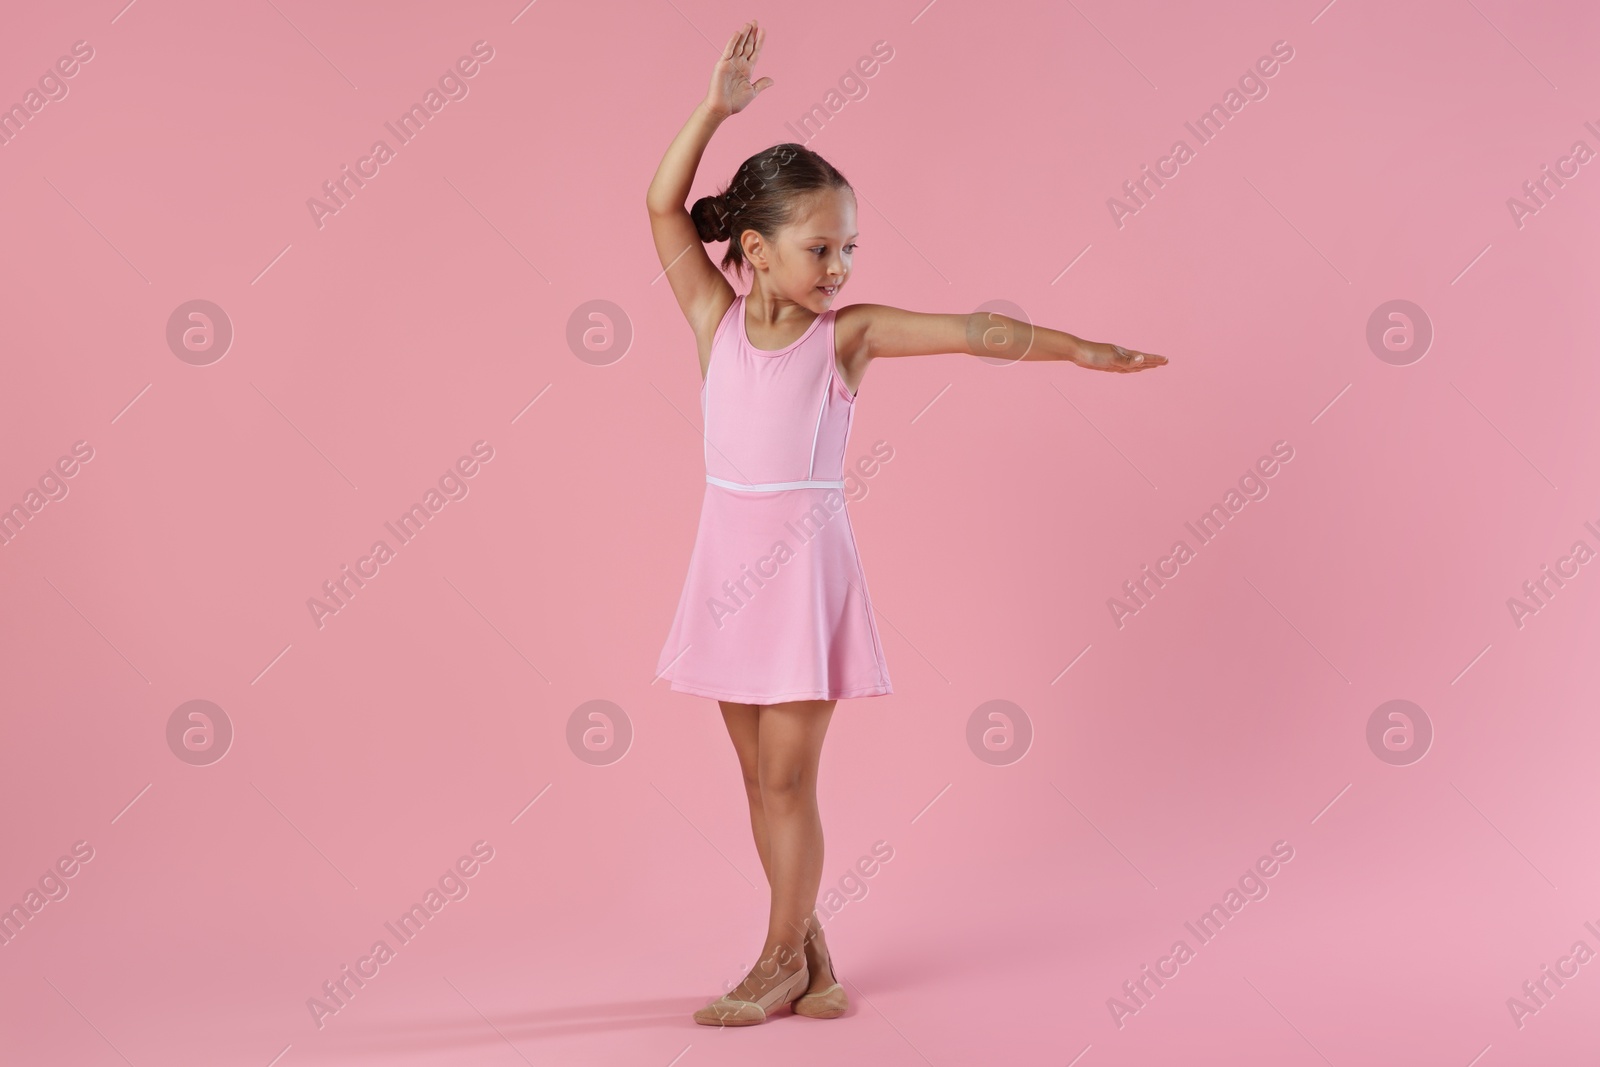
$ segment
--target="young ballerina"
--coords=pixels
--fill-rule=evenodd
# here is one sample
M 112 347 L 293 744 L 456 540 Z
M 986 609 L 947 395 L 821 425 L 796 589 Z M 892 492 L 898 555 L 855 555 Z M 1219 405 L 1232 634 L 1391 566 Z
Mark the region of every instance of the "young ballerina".
M 837 700 L 893 693 L 843 496 L 845 449 L 859 386 L 873 359 L 941 353 L 963 353 L 1019 360 L 1062 360 L 1096 370 L 1131 372 L 1165 364 L 1166 359 L 989 314 L 923 314 L 875 304 L 832 305 L 850 275 L 857 231 L 854 193 L 842 175 L 817 154 L 797 144 L 778 144 L 744 161 L 725 192 L 684 205 L 706 145 L 717 127 L 773 83 L 750 75 L 766 35 L 753 19 L 731 37 L 713 71 L 709 91 L 666 152 L 646 195 L 655 245 L 675 297 L 696 335 L 703 381 L 701 392 L 707 488 L 685 585 L 657 669 L 674 690 L 717 699 L 741 767 L 757 851 L 771 889 L 767 934 L 756 964 L 737 986 L 693 1014 L 697 1022 L 713 1025 L 759 1024 L 785 1003 L 798 1015 L 833 1019 L 849 1006 L 815 912 L 824 845 L 815 790 L 821 745 Z M 738 296 L 702 246 L 729 241 L 721 266 L 754 273 L 749 293 Z

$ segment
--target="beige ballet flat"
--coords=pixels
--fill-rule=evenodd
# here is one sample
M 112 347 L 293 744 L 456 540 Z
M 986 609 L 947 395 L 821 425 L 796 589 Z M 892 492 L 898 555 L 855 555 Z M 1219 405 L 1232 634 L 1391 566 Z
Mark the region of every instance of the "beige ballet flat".
M 698 1023 L 707 1025 L 734 1026 L 754 1025 L 765 1022 L 772 1011 L 784 1004 L 792 1003 L 808 987 L 810 975 L 803 961 L 801 968 L 755 1001 L 742 1000 L 725 996 L 717 998 L 695 1012 L 693 1018 Z
M 848 1007 L 848 999 L 841 984 L 835 981 L 831 986 L 817 993 L 804 994 L 795 1001 L 792 1010 L 795 1014 L 813 1018 L 830 1019 L 842 1016 Z M 828 972 L 834 973 L 830 949 L 826 957 Z

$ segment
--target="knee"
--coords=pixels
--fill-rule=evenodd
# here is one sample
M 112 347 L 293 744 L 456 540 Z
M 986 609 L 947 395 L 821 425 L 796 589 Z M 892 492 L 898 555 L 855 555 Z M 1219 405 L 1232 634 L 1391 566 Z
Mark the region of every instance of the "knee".
M 789 810 L 806 801 L 810 795 L 809 784 L 804 774 L 797 770 L 783 769 L 765 769 L 759 774 L 758 791 L 763 806 L 776 811 Z

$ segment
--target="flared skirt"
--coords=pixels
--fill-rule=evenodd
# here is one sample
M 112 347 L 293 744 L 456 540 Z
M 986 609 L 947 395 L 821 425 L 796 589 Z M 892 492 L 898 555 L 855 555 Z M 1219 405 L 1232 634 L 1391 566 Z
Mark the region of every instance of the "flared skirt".
M 657 664 L 657 677 L 667 679 L 674 690 L 732 702 L 766 704 L 799 700 L 869 697 L 893 692 L 844 495 L 839 489 L 813 487 L 757 492 L 730 489 L 708 482 L 696 539 L 676 613 Z

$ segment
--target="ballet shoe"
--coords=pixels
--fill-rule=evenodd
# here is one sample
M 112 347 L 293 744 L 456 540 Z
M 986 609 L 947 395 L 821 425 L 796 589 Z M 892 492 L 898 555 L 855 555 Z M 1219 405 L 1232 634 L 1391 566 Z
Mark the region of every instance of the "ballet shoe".
M 803 961 L 800 970 L 778 983 L 755 1001 L 737 999 L 725 995 L 714 1000 L 695 1012 L 693 1017 L 696 1022 L 704 1025 L 733 1026 L 755 1025 L 765 1022 L 773 1011 L 785 1004 L 793 1003 L 808 986 L 810 975 Z
M 792 1010 L 795 1014 L 813 1018 L 830 1019 L 842 1016 L 848 1007 L 848 999 L 841 984 L 837 981 L 822 991 L 802 995 L 794 1002 Z M 829 948 L 826 953 L 826 961 L 828 972 L 836 977 Z

